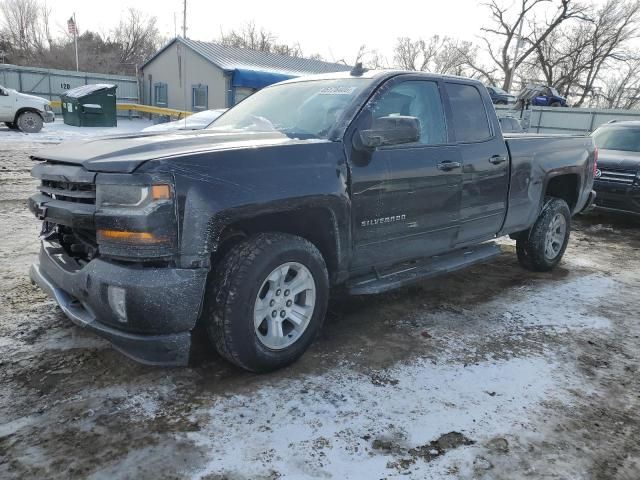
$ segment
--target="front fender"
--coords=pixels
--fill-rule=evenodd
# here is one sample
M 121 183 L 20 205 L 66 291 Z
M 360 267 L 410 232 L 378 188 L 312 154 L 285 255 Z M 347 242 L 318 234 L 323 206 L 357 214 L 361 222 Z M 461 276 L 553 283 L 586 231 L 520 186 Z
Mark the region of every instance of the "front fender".
M 347 190 L 347 176 L 346 163 L 340 142 L 319 141 L 292 145 L 231 150 L 168 159 L 155 165 L 147 164 L 145 168 L 172 173 L 175 177 L 179 226 L 178 234 L 180 265 L 186 268 L 207 265 L 212 254 L 216 251 L 221 235 L 227 227 L 241 221 L 266 215 L 288 212 L 301 212 L 318 209 L 328 212 L 339 253 L 339 264 L 343 263 L 348 253 L 346 246 L 350 245 L 350 202 Z

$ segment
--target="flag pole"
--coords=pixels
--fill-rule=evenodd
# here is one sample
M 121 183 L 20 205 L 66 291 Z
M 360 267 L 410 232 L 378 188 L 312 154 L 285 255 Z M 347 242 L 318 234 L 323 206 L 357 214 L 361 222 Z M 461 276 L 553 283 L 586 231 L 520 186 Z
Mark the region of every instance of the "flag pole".
M 78 32 L 75 12 L 73 13 L 74 33 L 75 52 L 76 66 L 76 71 L 79 71 L 78 50 L 77 38 Z

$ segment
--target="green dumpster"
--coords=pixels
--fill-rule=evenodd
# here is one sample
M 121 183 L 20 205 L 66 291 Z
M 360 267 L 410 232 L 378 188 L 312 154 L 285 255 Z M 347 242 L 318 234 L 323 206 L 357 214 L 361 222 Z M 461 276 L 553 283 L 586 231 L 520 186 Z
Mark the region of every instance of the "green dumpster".
M 70 90 L 61 95 L 61 105 L 64 123 L 68 125 L 83 127 L 113 127 L 117 126 L 116 104 L 116 85 L 108 84 L 93 84 L 78 87 Z

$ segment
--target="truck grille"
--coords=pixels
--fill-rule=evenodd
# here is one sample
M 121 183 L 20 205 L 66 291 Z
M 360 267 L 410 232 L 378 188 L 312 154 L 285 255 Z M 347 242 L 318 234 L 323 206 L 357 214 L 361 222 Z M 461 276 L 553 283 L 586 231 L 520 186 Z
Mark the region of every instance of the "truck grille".
M 95 185 L 91 184 L 76 183 L 50 180 L 42 180 L 41 185 L 37 188 L 45 195 L 58 200 L 81 203 L 91 204 L 95 204 L 96 194 Z
M 41 180 L 41 184 L 38 188 L 42 194 L 53 199 L 68 202 L 90 204 L 95 204 L 96 194 L 96 190 L 94 180 L 95 174 L 87 171 L 80 166 L 67 165 L 48 162 L 44 162 L 35 166 L 32 170 L 32 176 Z
M 595 179 L 599 181 L 611 182 L 630 185 L 634 184 L 637 172 L 633 170 L 614 169 L 604 168 L 600 168 L 601 175 Z
M 40 218 L 44 220 L 41 235 L 51 241 L 55 241 L 73 258 L 81 264 L 89 261 L 97 255 L 98 251 L 95 230 L 93 223 L 93 216 L 96 200 L 95 173 L 89 172 L 80 166 L 43 161 L 32 169 L 32 176 L 40 180 L 39 193 L 31 197 L 29 205 L 38 205 L 34 212 Z M 31 157 L 35 160 L 43 159 Z

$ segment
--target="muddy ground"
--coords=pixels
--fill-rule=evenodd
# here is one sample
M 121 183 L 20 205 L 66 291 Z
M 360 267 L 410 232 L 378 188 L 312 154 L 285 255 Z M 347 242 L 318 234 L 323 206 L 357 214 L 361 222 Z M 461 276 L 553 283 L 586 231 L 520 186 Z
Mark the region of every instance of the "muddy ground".
M 274 374 L 259 376 L 243 372 L 213 356 L 194 368 L 165 369 L 140 366 L 111 349 L 109 344 L 71 324 L 49 298 L 29 282 L 27 271 L 37 252 L 38 223 L 25 208 L 25 200 L 36 185 L 30 178 L 28 154 L 43 146 L 32 143 L 13 143 L 0 149 L 0 478 L 191 478 L 224 479 L 327 478 L 640 479 L 640 221 L 626 216 L 597 213 L 577 218 L 563 265 L 551 273 L 530 273 L 517 266 L 513 241 L 502 241 L 503 255 L 491 263 L 380 296 L 332 299 L 326 326 L 312 349 L 295 365 Z

